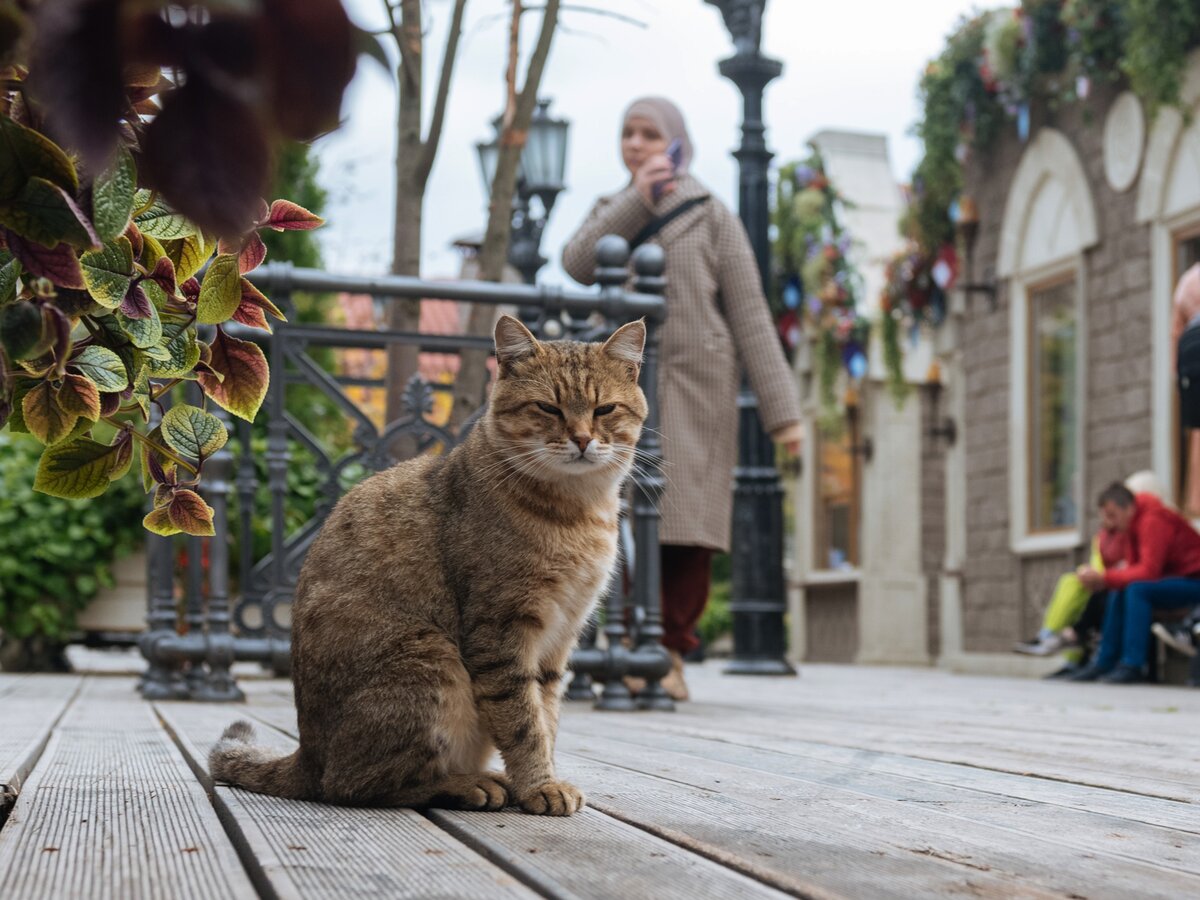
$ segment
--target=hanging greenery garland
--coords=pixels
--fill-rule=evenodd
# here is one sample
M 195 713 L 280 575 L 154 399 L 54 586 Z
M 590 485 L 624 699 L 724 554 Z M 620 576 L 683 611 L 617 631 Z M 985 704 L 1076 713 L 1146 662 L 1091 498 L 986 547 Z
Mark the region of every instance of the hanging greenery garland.
M 915 127 L 925 151 L 913 174 L 911 206 L 900 226 L 922 258 L 913 264 L 896 266 L 896 278 L 920 278 L 955 241 L 955 208 L 963 188 L 963 166 L 973 149 L 988 148 L 1004 128 L 1013 128 L 1023 141 L 1029 136 L 1031 106 L 1040 102 L 1052 106 L 1085 100 L 1094 81 L 1115 81 L 1123 76 L 1145 104 L 1151 117 L 1163 106 L 1178 105 L 1189 52 L 1200 43 L 1200 5 L 1194 0 L 1023 0 L 1018 6 L 991 10 L 963 20 L 922 76 L 919 91 L 924 115 Z M 907 292 L 901 283 L 888 291 L 897 298 Z
M 773 215 L 774 310 L 784 335 L 813 334 L 822 424 L 831 428 L 843 415 L 836 391 L 839 374 L 843 366 L 852 380 L 861 380 L 866 374 L 870 322 L 857 311 L 862 291 L 861 277 L 848 255 L 854 242 L 841 224 L 840 212 L 849 205 L 831 184 L 819 153 L 814 150 L 807 159 L 780 168 Z

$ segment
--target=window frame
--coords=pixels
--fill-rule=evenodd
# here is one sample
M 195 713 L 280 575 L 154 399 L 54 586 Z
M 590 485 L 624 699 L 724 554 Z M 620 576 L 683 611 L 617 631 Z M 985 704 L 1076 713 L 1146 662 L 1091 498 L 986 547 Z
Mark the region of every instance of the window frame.
M 822 449 L 829 440 L 819 427 L 814 429 L 813 452 L 813 525 L 811 547 L 813 565 L 809 574 L 836 580 L 856 575 L 862 568 L 861 512 L 863 495 L 863 462 L 859 451 L 861 438 L 860 410 L 853 413 L 848 409 L 844 418 L 845 436 L 850 457 L 850 474 L 852 485 L 848 529 L 850 548 L 847 558 L 849 565 L 842 569 L 831 568 L 828 564 L 828 527 L 821 487 Z
M 1175 373 L 1173 368 L 1170 373 L 1171 388 L 1169 401 L 1170 443 L 1172 463 L 1169 489 L 1171 498 L 1177 509 L 1188 513 L 1183 502 L 1186 485 L 1186 453 L 1180 421 L 1180 402 Z M 1179 278 L 1180 245 L 1186 241 L 1200 239 L 1200 219 L 1193 219 L 1171 229 L 1169 233 L 1170 281 L 1170 291 L 1163 300 L 1166 305 L 1166 316 L 1169 323 L 1172 317 L 1175 288 Z M 1176 348 L 1168 347 L 1169 358 L 1173 358 Z
M 1074 305 L 1077 344 L 1075 356 L 1076 371 L 1075 386 L 1076 430 L 1075 465 L 1077 493 L 1082 493 L 1086 484 L 1087 365 L 1086 268 L 1083 253 L 1078 254 L 1021 274 L 1012 280 L 1010 403 L 1010 544 L 1013 552 L 1020 555 L 1037 555 L 1076 549 L 1085 545 L 1086 497 L 1076 496 L 1079 519 L 1074 525 L 1055 528 L 1037 528 L 1033 523 L 1036 490 L 1033 479 L 1034 439 L 1036 434 L 1033 366 L 1035 362 L 1033 301 L 1036 294 L 1072 282 L 1075 286 Z

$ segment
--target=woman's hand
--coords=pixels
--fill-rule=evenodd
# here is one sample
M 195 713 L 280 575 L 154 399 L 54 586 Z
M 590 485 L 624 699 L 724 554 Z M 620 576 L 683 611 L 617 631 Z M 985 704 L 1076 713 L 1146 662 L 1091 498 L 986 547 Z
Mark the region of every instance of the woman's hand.
M 657 204 L 658 200 L 675 190 L 675 175 L 674 168 L 669 158 L 664 154 L 657 154 L 646 159 L 633 175 L 633 184 L 647 205 L 652 208 Z M 655 197 L 655 185 L 660 186 L 659 196 Z
M 1100 573 L 1092 567 L 1088 565 L 1083 565 L 1078 568 L 1076 574 L 1079 579 L 1086 589 L 1093 592 L 1097 592 L 1101 590 L 1105 587 L 1105 580 L 1104 575 Z
M 788 452 L 794 456 L 799 456 L 802 450 L 805 434 L 803 423 L 798 422 L 779 428 L 770 435 L 775 443 L 783 445 Z

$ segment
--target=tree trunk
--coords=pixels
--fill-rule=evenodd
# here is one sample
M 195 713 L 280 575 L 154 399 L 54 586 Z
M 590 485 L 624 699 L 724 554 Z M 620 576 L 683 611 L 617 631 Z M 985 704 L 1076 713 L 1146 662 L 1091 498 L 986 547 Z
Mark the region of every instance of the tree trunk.
M 542 77 L 557 23 L 560 0 L 547 0 L 537 44 L 529 61 L 524 84 L 515 104 L 511 120 L 506 114 L 496 173 L 490 196 L 488 226 L 479 257 L 479 281 L 501 282 L 507 260 L 511 231 L 512 198 L 515 191 L 519 161 L 526 142 Z M 463 350 L 449 425 L 456 430 L 483 402 L 487 386 L 487 353 L 476 350 Z M 486 337 L 491 331 L 495 308 L 485 304 L 473 304 L 468 321 L 467 334 Z M 519 2 L 514 10 L 514 19 L 520 15 Z M 510 72 L 516 72 L 510 55 Z
M 401 22 L 392 30 L 401 52 L 397 73 L 398 86 L 395 213 L 394 218 L 392 274 L 420 276 L 421 226 L 425 181 L 419 167 L 424 148 L 422 133 L 422 96 L 423 44 L 420 0 L 401 0 Z M 404 386 L 417 371 L 419 351 L 416 346 L 392 345 L 388 347 L 386 421 L 390 422 L 400 417 Z M 386 323 L 388 330 L 415 332 L 419 330 L 420 300 L 392 299 L 388 305 Z M 402 459 L 415 452 L 415 442 L 409 441 L 397 448 Z

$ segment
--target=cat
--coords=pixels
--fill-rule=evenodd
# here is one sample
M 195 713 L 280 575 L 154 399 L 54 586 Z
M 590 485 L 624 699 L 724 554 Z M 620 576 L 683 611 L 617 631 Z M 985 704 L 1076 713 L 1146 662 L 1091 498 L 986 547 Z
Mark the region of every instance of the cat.
M 249 723 L 234 722 L 210 753 L 213 779 L 265 794 L 339 804 L 494 810 L 513 804 L 533 814 L 569 815 L 584 807 L 584 794 L 555 775 L 553 756 L 558 724 L 560 688 L 568 658 L 583 625 L 607 586 L 617 555 L 619 491 L 631 469 L 648 404 L 638 382 L 647 329 L 641 320 L 622 326 L 605 343 L 540 342 L 517 320 L 504 315 L 495 326 L 497 374 L 487 411 L 466 439 L 446 455 L 427 455 L 392 467 L 365 480 L 340 499 L 305 558 L 293 606 L 292 665 L 300 743 L 295 753 L 280 757 L 255 744 Z M 484 770 L 494 748 L 500 751 L 506 774 Z

